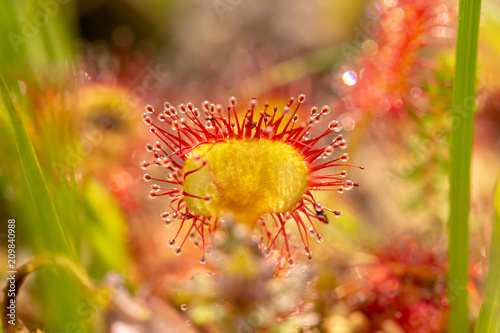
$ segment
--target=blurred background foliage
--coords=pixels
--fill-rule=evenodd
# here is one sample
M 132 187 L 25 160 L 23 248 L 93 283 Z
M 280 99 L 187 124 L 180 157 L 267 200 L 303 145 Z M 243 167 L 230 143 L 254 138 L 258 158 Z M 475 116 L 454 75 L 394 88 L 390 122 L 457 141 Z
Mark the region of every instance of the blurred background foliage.
M 335 1 L 137 0 L 26 0 L 2 2 L 0 9 L 0 64 L 2 100 L 0 116 L 0 216 L 3 221 L 16 218 L 16 265 L 30 268 L 16 300 L 18 325 L 12 332 L 231 332 L 445 332 L 449 289 L 470 293 L 471 330 L 474 325 L 484 293 L 500 142 L 500 73 L 498 28 L 500 24 L 500 6 L 493 0 L 484 0 L 479 48 L 478 107 L 473 161 L 470 279 L 469 286 L 455 286 L 446 281 L 446 248 L 448 144 L 457 2 L 440 1 Z M 349 176 L 362 186 L 346 195 L 323 193 L 317 196 L 326 207 L 342 210 L 343 216 L 317 228 L 326 241 L 313 245 L 313 261 L 299 260 L 293 268 L 279 270 L 260 253 L 253 231 L 239 228 L 223 235 L 206 265 L 199 264 L 200 249 L 187 243 L 180 258 L 166 245 L 177 229 L 164 227 L 160 218 L 166 202 L 149 200 L 139 164 L 145 157 L 144 145 L 151 139 L 139 118 L 145 104 L 160 106 L 167 100 L 175 105 L 189 101 L 197 105 L 207 99 L 222 104 L 234 94 L 243 104 L 253 96 L 281 107 L 299 93 L 306 93 L 308 105 L 332 105 L 331 118 L 342 121 L 352 163 L 366 166 L 365 172 L 354 172 Z M 6 226 L 0 233 L 2 245 L 1 276 L 7 273 Z

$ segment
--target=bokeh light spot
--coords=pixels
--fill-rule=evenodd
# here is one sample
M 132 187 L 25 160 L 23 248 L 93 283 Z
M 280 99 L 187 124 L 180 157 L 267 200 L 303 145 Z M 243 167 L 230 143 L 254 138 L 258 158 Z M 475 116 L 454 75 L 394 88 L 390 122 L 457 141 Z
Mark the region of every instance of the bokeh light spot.
M 355 72 L 351 71 L 347 71 L 343 74 L 342 79 L 343 81 L 346 85 L 351 86 L 355 85 L 358 79 L 358 78 Z

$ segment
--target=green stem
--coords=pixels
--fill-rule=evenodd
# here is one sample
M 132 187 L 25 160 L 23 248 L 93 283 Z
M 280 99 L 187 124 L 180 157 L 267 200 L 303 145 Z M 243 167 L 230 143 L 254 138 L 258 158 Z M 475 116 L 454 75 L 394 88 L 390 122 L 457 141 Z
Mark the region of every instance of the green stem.
M 469 332 L 468 303 L 468 297 L 466 288 L 468 281 L 468 223 L 470 199 L 470 170 L 473 136 L 476 62 L 481 0 L 460 0 L 459 7 L 458 33 L 457 38 L 453 106 L 453 112 L 450 149 L 450 191 L 449 198 L 450 206 L 449 229 L 449 298 L 451 302 L 449 328 L 450 333 Z

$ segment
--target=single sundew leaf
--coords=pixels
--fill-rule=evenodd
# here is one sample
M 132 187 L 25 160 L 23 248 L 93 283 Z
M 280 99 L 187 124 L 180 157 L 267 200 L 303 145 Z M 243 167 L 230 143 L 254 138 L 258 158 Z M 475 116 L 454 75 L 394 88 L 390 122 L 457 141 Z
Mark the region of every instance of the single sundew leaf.
M 488 272 L 484 297 L 475 330 L 475 333 L 479 333 L 500 332 L 500 249 L 500 181 L 497 186 L 495 197 L 495 210 L 491 241 Z
M 167 169 L 166 178 L 145 174 L 143 178 L 146 182 L 154 181 L 149 196 L 152 200 L 161 197 L 168 198 L 170 211 L 164 211 L 161 215 L 167 226 L 177 221 L 179 227 L 175 236 L 168 241 L 168 245 L 175 248 L 174 253 L 179 256 L 188 236 L 199 234 L 203 254 L 199 262 L 206 263 L 205 250 L 213 246 L 212 235 L 224 222 L 229 221 L 254 228 L 258 225 L 263 235 L 259 247 L 265 255 L 273 255 L 279 258 L 280 265 L 294 265 L 293 256 L 298 257 L 297 245 L 289 243 L 287 226 L 295 224 L 306 256 L 312 260 L 310 238 L 322 243 L 324 237 L 315 229 L 314 222 L 328 224 L 327 211 L 337 218 L 343 214 L 338 210 L 333 210 L 316 201 L 314 193 L 325 191 L 346 192 L 360 184 L 346 178 L 347 172 L 344 167 L 361 169 L 365 167 L 348 164 L 349 154 L 336 151 L 346 149 L 347 143 L 342 134 L 336 134 L 343 129 L 338 120 L 332 120 L 319 135 L 312 137 L 309 131 L 321 122 L 322 117 L 330 113 L 330 106 L 311 107 L 308 118 L 300 119 L 299 107 L 305 102 L 305 95 L 301 94 L 295 103 L 295 98 L 290 98 L 287 105 L 278 113 L 279 107 L 270 107 L 269 103 L 259 106 L 255 97 L 251 101 L 244 118 L 239 118 L 236 97 L 229 98 L 229 104 L 225 109 L 208 101 L 201 103 L 206 121 L 200 121 L 201 111 L 191 103 L 179 105 L 179 111 L 168 102 L 164 102 L 164 112 L 155 112 L 153 105 L 146 105 L 142 120 L 159 140 L 153 145 L 148 143 L 145 148 L 155 157 L 152 162 L 144 161 L 139 164 L 145 171 L 150 165 Z M 323 138 L 330 136 L 330 145 L 319 144 Z M 180 134 L 174 135 L 164 129 L 165 124 Z M 184 236 L 179 237 L 184 226 L 190 229 Z

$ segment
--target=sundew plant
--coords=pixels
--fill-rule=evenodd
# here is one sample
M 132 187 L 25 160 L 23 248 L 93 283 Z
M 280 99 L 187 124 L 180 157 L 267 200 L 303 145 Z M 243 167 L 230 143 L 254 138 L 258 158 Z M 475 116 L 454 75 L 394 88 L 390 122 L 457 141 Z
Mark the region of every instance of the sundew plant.
M 374 0 L 256 1 L 204 0 L 126 1 L 23 0 L 0 3 L 0 258 L 2 332 L 261 333 L 269 332 L 338 333 L 425 333 L 500 332 L 500 187 L 498 183 L 500 131 L 500 5 L 494 0 Z

